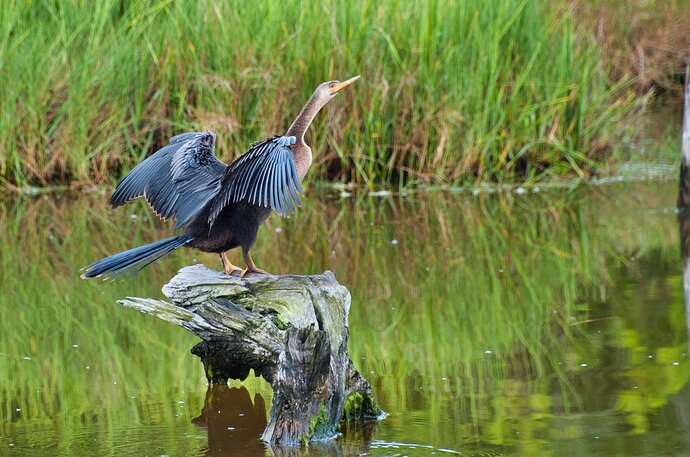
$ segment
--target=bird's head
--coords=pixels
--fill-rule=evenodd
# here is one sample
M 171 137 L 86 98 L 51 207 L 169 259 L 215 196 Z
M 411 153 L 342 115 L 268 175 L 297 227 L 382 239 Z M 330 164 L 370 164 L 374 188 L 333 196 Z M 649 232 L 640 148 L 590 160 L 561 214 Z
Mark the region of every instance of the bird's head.
M 318 86 L 316 90 L 318 98 L 324 102 L 324 104 L 334 98 L 341 90 L 350 85 L 359 79 L 360 75 L 358 75 L 347 80 L 342 82 L 337 80 L 329 81 L 323 83 Z
M 298 137 L 298 141 L 303 141 L 304 134 L 307 129 L 320 109 L 337 95 L 341 90 L 355 82 L 360 77 L 358 75 L 343 82 L 337 80 L 324 82 L 318 86 L 304 107 L 288 130 L 286 135 Z

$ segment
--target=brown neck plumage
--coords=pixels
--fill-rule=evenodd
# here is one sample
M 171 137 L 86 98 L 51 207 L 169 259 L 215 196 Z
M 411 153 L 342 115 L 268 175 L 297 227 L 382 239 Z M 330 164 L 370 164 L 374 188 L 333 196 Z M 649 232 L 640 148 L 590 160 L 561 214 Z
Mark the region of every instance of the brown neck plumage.
M 319 91 L 316 90 L 287 131 L 286 136 L 296 136 L 296 144 L 292 146 L 296 166 L 299 178 L 302 180 L 306 174 L 307 170 L 311 164 L 312 160 L 311 150 L 304 140 L 304 135 L 306 131 L 319 111 L 325 104 L 328 100 L 319 97 Z
M 287 136 L 295 136 L 298 142 L 303 141 L 304 135 L 316 115 L 325 104 L 327 100 L 323 100 L 319 98 L 319 91 L 317 90 L 310 98 L 290 127 L 287 132 Z

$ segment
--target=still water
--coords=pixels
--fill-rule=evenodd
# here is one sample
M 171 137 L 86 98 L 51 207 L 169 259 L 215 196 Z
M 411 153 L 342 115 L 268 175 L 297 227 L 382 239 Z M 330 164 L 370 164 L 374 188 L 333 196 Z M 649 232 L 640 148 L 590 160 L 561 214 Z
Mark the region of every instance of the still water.
M 197 339 L 179 328 L 117 305 L 116 300 L 129 295 L 161 297 L 160 287 L 183 265 L 201 262 L 220 269 L 216 256 L 187 251 L 177 253 L 128 281 L 117 283 L 79 280 L 79 268 L 107 254 L 168 236 L 169 227 L 154 218 L 142 203 L 109 212 L 106 194 L 0 197 L 0 455 L 230 456 L 281 456 L 574 455 L 690 455 L 690 375 L 681 239 L 690 244 L 690 227 L 683 237 L 675 211 L 676 183 L 662 182 L 625 182 L 513 192 L 434 192 L 397 196 L 342 195 L 331 191 L 310 191 L 304 208 L 289 220 L 273 216 L 261 232 L 253 255 L 259 266 L 275 273 L 319 273 L 328 268 L 351 290 L 350 353 L 361 372 L 371 381 L 377 400 L 389 416 L 375 426 L 352 426 L 336 441 L 301 449 L 271 448 L 258 441 L 272 397 L 269 385 L 256 377 L 208 393 L 201 365 L 189 352 Z

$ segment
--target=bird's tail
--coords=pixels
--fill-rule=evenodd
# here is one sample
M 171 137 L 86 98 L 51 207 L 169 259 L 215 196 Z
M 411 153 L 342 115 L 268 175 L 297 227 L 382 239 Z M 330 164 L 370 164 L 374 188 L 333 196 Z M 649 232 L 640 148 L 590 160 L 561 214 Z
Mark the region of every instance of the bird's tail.
M 191 237 L 180 235 L 121 252 L 97 261 L 85 267 L 84 272 L 80 277 L 84 278 L 103 277 L 109 279 L 127 278 L 135 274 L 144 268 L 192 241 Z

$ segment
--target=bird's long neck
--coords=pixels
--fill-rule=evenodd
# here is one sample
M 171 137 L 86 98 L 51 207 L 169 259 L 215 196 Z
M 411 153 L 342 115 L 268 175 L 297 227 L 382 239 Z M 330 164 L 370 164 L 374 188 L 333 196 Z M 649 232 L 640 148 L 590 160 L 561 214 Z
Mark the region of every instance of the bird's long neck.
M 294 136 L 297 138 L 297 142 L 304 142 L 304 135 L 306 131 L 319 111 L 325 103 L 318 98 L 318 91 L 312 95 L 290 127 L 287 132 L 287 136 Z
M 319 111 L 324 105 L 326 101 L 319 99 L 317 90 L 311 97 L 287 131 L 286 136 L 296 136 L 296 144 L 292 146 L 297 170 L 300 180 L 303 179 L 312 161 L 312 157 L 311 150 L 304 140 L 304 135 L 306 131 Z

